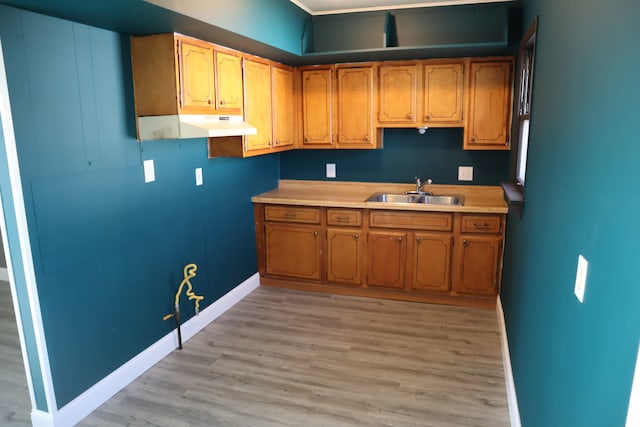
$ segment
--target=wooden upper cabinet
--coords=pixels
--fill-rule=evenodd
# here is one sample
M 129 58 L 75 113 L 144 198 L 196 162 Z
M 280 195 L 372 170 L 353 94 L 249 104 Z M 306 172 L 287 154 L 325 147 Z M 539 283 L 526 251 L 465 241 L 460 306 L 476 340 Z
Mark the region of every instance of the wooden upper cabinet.
M 182 112 L 207 113 L 211 112 L 215 110 L 215 80 L 213 56 L 213 49 L 199 44 L 193 44 L 184 40 L 180 42 L 180 84 L 181 91 L 180 108 Z
M 333 142 L 333 125 L 332 116 L 333 112 L 332 101 L 332 71 L 331 67 L 325 67 L 305 70 L 302 70 L 302 115 L 303 145 L 331 145 Z
M 241 54 L 207 42 L 173 33 L 146 36 L 131 37 L 132 68 L 136 114 L 138 117 L 186 114 L 241 114 L 243 105 Z
M 295 110 L 293 82 L 293 74 L 292 70 L 280 67 L 272 66 L 272 93 L 273 115 L 273 139 L 275 148 L 293 145 L 295 132 Z
M 381 65 L 379 68 L 379 107 L 378 122 L 385 124 L 401 123 L 404 124 L 416 124 L 417 120 L 417 104 L 418 64 L 410 65 Z
M 471 60 L 469 69 L 467 122 L 465 127 L 464 148 L 473 150 L 477 149 L 506 150 L 510 149 L 510 131 L 513 87 L 512 89 L 512 79 L 513 59 L 508 59 L 491 61 L 479 60 Z
M 373 130 L 373 103 L 374 93 L 373 78 L 374 74 L 372 65 L 365 67 L 352 67 L 344 68 L 340 66 L 337 70 L 337 82 L 338 104 L 337 108 L 338 136 L 337 141 L 339 145 L 374 145 Z
M 257 135 L 245 135 L 245 147 L 246 151 L 270 148 L 272 145 L 272 107 L 271 74 L 270 65 L 261 62 L 245 59 L 244 64 L 245 120 L 257 129 Z
M 423 114 L 422 121 L 429 125 L 457 125 L 462 126 L 463 114 L 463 107 L 464 65 L 461 61 L 457 63 L 447 63 L 425 64 L 423 71 Z
M 227 111 L 234 114 L 241 114 L 243 107 L 243 91 L 242 68 L 242 57 L 240 56 L 219 51 L 215 51 L 216 98 L 216 109 L 220 111 Z

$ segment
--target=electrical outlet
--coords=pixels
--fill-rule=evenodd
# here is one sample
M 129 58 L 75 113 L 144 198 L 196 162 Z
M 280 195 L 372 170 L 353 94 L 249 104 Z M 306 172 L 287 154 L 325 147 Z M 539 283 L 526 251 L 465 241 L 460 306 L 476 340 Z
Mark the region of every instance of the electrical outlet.
M 332 163 L 327 163 L 326 166 L 326 177 L 329 178 L 336 178 L 336 164 Z
M 588 261 L 581 255 L 579 255 L 577 268 L 575 285 L 574 289 L 574 293 L 579 301 L 583 304 L 588 268 Z
M 145 183 L 149 183 L 155 181 L 154 161 L 152 159 L 150 160 L 144 160 L 143 164 Z
M 458 173 L 458 180 L 461 181 L 473 181 L 473 167 L 467 166 L 459 166 Z
M 203 185 L 203 181 L 202 168 L 196 168 L 195 170 L 195 174 L 196 186 L 200 186 Z

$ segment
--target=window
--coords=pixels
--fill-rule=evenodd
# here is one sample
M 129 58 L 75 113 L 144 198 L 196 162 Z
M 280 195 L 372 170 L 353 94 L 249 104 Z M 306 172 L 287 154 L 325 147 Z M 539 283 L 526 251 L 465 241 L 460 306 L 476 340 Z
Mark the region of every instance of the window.
M 529 141 L 530 118 L 534 72 L 536 39 L 538 18 L 536 18 L 522 39 L 520 45 L 518 63 L 518 70 L 517 103 L 514 120 L 514 134 L 517 138 L 513 155 L 515 156 L 515 169 L 513 175 L 513 182 L 503 185 L 508 198 L 511 203 L 522 203 L 526 177 L 527 157 Z

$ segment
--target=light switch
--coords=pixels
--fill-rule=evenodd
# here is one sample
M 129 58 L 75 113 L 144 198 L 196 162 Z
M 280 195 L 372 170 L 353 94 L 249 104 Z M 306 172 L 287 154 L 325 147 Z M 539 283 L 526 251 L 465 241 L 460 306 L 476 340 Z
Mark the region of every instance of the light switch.
M 576 279 L 574 289 L 574 293 L 579 301 L 583 304 L 588 268 L 588 261 L 581 255 L 579 255 L 576 275 Z
M 203 181 L 202 168 L 196 168 L 195 170 L 195 174 L 196 186 L 200 186 L 203 185 Z
M 151 158 L 150 160 L 145 160 L 143 163 L 144 173 L 145 183 L 147 183 L 155 181 L 155 177 L 154 162 Z
M 332 163 L 327 163 L 326 166 L 326 177 L 329 178 L 336 178 L 336 164 Z
M 459 166 L 458 173 L 458 180 L 461 181 L 473 181 L 473 167 L 467 166 Z

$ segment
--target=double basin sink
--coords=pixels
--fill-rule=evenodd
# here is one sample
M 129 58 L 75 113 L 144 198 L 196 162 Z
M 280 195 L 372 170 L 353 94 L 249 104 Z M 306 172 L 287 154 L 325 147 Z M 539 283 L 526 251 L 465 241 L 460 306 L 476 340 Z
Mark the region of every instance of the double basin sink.
M 392 203 L 417 204 L 448 205 L 453 206 L 462 206 L 464 202 L 464 197 L 456 195 L 435 195 L 428 193 L 423 194 L 419 193 L 408 192 L 404 194 L 382 193 L 376 193 L 369 197 L 365 202 Z

